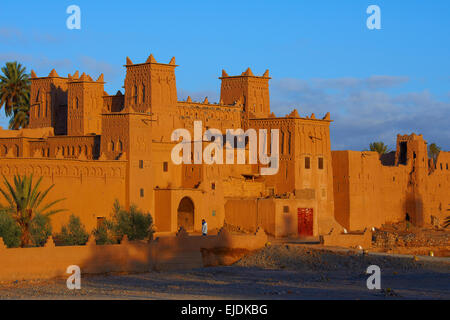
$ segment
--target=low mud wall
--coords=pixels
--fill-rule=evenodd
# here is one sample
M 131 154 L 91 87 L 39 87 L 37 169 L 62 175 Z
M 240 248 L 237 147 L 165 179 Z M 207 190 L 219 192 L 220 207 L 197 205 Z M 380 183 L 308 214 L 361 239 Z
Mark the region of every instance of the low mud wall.
M 328 235 L 324 235 L 321 237 L 321 241 L 324 246 L 333 246 L 355 248 L 359 246 L 365 249 L 371 247 L 372 243 L 372 232 L 367 229 L 363 232 L 359 233 L 343 233 L 333 230 Z
M 44 247 L 28 248 L 6 248 L 0 237 L 0 281 L 8 281 L 32 279 L 42 279 L 58 277 L 68 277 L 66 271 L 69 266 L 76 265 L 80 267 L 82 274 L 90 274 L 116 272 L 147 272 L 153 270 L 163 270 L 186 269 L 212 265 L 202 255 L 203 249 L 218 249 L 222 248 L 239 249 L 246 251 L 252 251 L 263 247 L 267 241 L 267 236 L 263 230 L 259 230 L 253 235 L 238 235 L 230 234 L 223 229 L 215 236 L 191 236 L 183 232 L 170 236 L 161 237 L 148 243 L 142 242 L 129 242 L 125 236 L 119 245 L 96 245 L 94 239 L 90 238 L 87 244 L 83 246 L 55 246 L 51 236 Z

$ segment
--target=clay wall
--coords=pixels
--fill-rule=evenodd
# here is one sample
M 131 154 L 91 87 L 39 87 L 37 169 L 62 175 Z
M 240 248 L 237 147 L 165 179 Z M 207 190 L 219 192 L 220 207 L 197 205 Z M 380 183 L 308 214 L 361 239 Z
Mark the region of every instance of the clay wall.
M 104 95 L 103 98 L 103 107 L 105 111 L 110 112 L 119 112 L 123 110 L 124 106 L 124 96 L 119 90 L 116 94 L 112 96 L 108 95 Z
M 315 201 L 308 200 L 286 199 L 272 198 L 262 199 L 228 198 L 225 204 L 225 222 L 231 226 L 238 227 L 243 231 L 254 231 L 259 227 L 263 228 L 270 235 L 277 237 L 298 237 L 298 208 L 312 208 L 315 213 L 317 209 Z M 319 235 L 319 215 L 313 214 L 313 236 Z
M 234 249 L 256 250 L 264 246 L 267 241 L 267 235 L 260 229 L 256 234 L 248 235 L 235 235 L 222 231 L 216 236 L 189 236 L 182 234 L 177 236 L 163 237 L 149 243 L 137 242 L 130 242 L 124 238 L 119 245 L 96 245 L 92 237 L 86 246 L 73 246 L 55 247 L 52 239 L 50 237 L 45 247 L 33 248 L 18 248 L 8 249 L 4 247 L 2 239 L 0 237 L 0 281 L 8 281 L 38 279 L 61 277 L 67 278 L 71 275 L 66 273 L 68 266 L 77 265 L 81 270 L 81 278 L 85 274 L 93 274 L 113 272 L 147 272 L 151 270 L 184 269 L 203 266 L 201 249 L 225 248 Z
M 359 248 L 366 249 L 372 247 L 372 232 L 368 230 L 358 233 L 348 233 L 346 234 L 336 230 L 331 230 L 333 231 L 329 234 L 321 236 L 323 246 L 331 246 L 346 247 Z
M 41 184 L 42 188 L 48 188 L 53 184 L 55 185 L 45 199 L 46 203 L 59 199 L 66 198 L 61 202 L 54 207 L 68 210 L 54 215 L 52 219 L 53 232 L 58 232 L 61 226 L 67 223 L 71 213 L 79 216 L 89 232 L 97 226 L 97 217 L 109 217 L 114 202 L 117 198 L 123 205 L 125 201 L 126 173 L 126 162 L 120 161 L 100 161 L 26 158 L 8 159 L 1 158 L 0 163 L 0 171 L 11 182 L 14 174 L 25 175 L 33 174 L 35 181 L 40 177 L 44 177 Z M 1 205 L 6 205 L 6 201 L 2 195 L 0 201 Z
M 365 228 L 378 227 L 385 223 L 393 223 L 405 221 L 407 212 L 413 224 L 421 225 L 432 225 L 432 216 L 438 218 L 441 223 L 448 214 L 450 171 L 446 169 L 449 153 L 441 152 L 442 158 L 438 158 L 437 169 L 428 173 L 428 164 L 426 150 L 415 139 L 412 144 L 408 144 L 410 155 L 407 159 L 406 164 L 400 164 L 393 166 L 383 166 L 377 152 L 340 151 L 332 151 L 333 165 L 336 220 L 346 228 L 350 230 L 361 230 Z M 439 169 L 442 162 L 442 170 Z
M 333 162 L 335 193 L 335 216 L 339 223 L 349 230 L 362 230 L 367 227 L 381 227 L 383 223 L 404 221 L 406 215 L 408 202 L 407 194 L 408 189 L 409 172 L 407 166 L 382 166 L 377 152 L 340 151 L 332 151 Z
M 433 225 L 442 225 L 446 217 L 450 216 L 450 152 L 441 151 L 437 157 L 435 169 L 429 173 L 429 174 L 424 180 L 424 186 L 420 191 L 420 195 L 422 199 L 425 223 Z M 434 222 L 433 220 L 437 218 Z
M 213 128 L 221 130 L 224 135 L 227 129 L 236 129 L 241 128 L 242 107 L 236 106 L 226 106 L 206 103 L 183 101 L 178 101 L 177 112 L 182 124 L 182 128 L 188 129 L 193 137 L 193 131 L 194 121 L 202 121 L 203 128 L 203 132 L 209 129 Z

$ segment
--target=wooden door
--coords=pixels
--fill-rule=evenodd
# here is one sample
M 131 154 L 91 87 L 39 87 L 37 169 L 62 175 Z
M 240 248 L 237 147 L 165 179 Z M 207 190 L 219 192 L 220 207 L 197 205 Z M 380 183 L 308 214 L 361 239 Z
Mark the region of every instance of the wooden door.
M 299 236 L 304 237 L 309 236 L 313 236 L 313 208 L 298 208 L 298 232 Z

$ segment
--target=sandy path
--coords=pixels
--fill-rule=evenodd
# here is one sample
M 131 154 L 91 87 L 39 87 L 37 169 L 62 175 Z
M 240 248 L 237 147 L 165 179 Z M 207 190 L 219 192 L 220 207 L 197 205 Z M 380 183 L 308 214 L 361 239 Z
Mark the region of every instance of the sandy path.
M 0 298 L 5 299 L 180 299 L 341 299 L 450 299 L 450 265 L 441 263 L 417 262 L 411 260 L 386 257 L 366 257 L 354 254 L 318 251 L 302 248 L 277 246 L 265 249 L 240 261 L 236 266 L 224 267 L 203 268 L 188 271 L 166 272 L 155 272 L 127 275 L 87 275 L 82 277 L 82 290 L 71 291 L 66 288 L 65 279 L 56 279 L 44 281 L 24 281 L 0 284 Z M 378 264 L 382 271 L 382 288 L 392 290 L 393 295 L 380 291 L 367 290 L 365 269 L 371 264 Z

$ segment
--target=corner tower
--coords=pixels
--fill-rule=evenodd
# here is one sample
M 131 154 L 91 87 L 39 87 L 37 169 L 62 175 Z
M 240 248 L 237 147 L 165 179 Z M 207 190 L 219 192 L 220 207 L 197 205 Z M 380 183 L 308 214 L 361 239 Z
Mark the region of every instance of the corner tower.
M 240 101 L 244 107 L 245 114 L 247 118 L 267 118 L 270 114 L 269 80 L 270 80 L 268 69 L 262 76 L 255 76 L 252 72 L 250 68 L 249 68 L 239 76 L 229 76 L 223 69 L 221 80 L 221 103 L 230 105 Z
M 29 121 L 29 128 L 53 127 L 56 135 L 65 135 L 67 132 L 67 102 L 68 78 L 60 77 L 53 68 L 47 77 L 37 77 L 33 69 L 31 72 L 30 108 Z
M 133 64 L 131 60 L 127 57 L 126 69 L 124 107 L 124 112 L 131 112 L 144 113 L 151 116 L 153 131 L 153 139 L 160 141 L 170 141 L 170 136 L 174 127 L 179 127 L 177 121 L 178 117 L 176 109 L 177 99 L 177 94 L 175 72 L 176 65 L 174 56 L 168 64 L 158 63 L 151 53 L 145 63 L 139 64 Z
M 102 73 L 96 82 L 88 75 L 84 73 L 79 77 L 77 71 L 74 75 L 69 77 L 68 94 L 68 118 L 67 122 L 68 130 L 68 135 L 78 136 L 92 134 L 101 134 L 101 115 L 103 108 L 104 84 Z
M 133 64 L 131 60 L 127 57 L 125 85 L 125 97 L 124 106 L 131 111 L 146 113 L 153 113 L 164 112 L 164 109 L 170 108 L 175 106 L 177 102 L 177 96 L 175 74 L 175 58 L 172 58 L 169 64 L 158 63 L 151 53 L 145 63 L 137 64 Z

